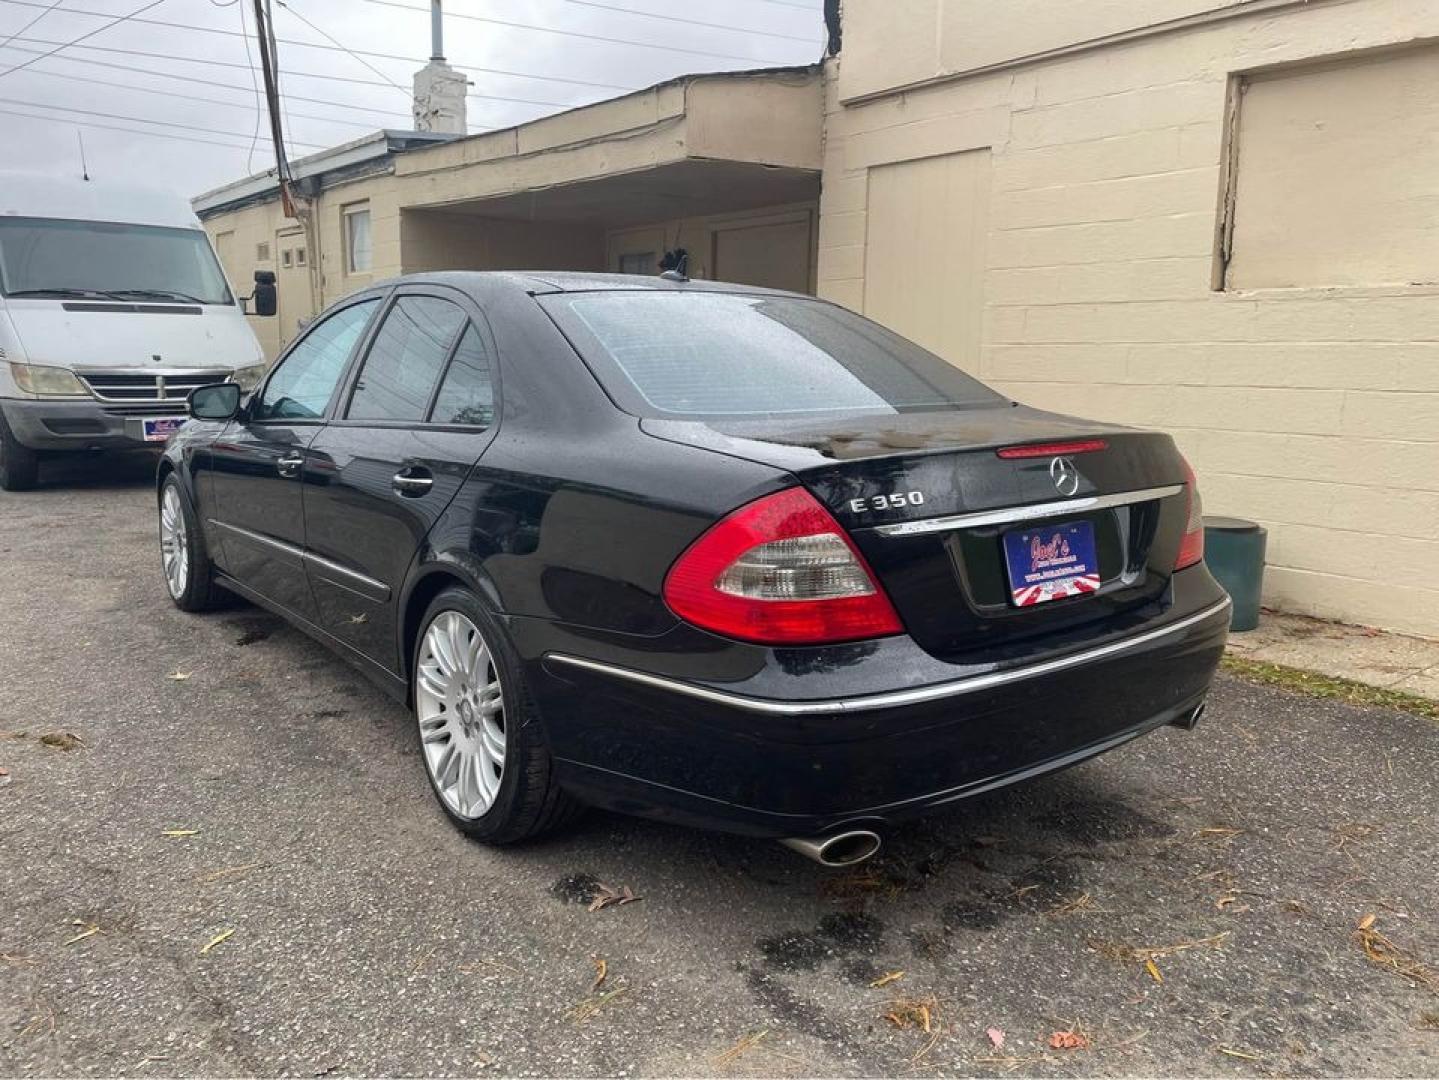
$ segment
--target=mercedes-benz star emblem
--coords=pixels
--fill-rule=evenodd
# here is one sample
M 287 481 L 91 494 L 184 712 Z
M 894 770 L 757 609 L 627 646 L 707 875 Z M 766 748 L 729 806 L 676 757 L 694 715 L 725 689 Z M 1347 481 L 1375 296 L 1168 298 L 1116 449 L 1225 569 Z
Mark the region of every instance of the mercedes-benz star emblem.
M 1062 496 L 1069 497 L 1075 495 L 1079 487 L 1080 477 L 1073 460 L 1068 457 L 1060 456 L 1052 459 L 1049 469 L 1050 475 L 1056 489 Z

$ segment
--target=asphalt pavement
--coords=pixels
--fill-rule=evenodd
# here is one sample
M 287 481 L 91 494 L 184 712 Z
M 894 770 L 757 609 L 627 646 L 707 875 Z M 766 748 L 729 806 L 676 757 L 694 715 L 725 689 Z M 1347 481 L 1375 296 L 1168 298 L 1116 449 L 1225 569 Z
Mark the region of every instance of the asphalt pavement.
M 565 834 L 522 848 L 491 851 L 449 829 L 425 783 L 410 717 L 337 659 L 274 617 L 242 603 L 199 618 L 173 609 L 160 576 L 149 464 L 64 469 L 41 492 L 0 495 L 0 787 L 0 1075 L 956 1075 L 1439 1075 L 1439 726 L 1419 717 L 1323 702 L 1221 678 L 1198 731 L 1166 730 L 1072 771 L 978 799 L 902 830 L 863 871 L 826 871 L 777 846 L 593 813 Z M 589 910 L 602 885 L 641 899 Z

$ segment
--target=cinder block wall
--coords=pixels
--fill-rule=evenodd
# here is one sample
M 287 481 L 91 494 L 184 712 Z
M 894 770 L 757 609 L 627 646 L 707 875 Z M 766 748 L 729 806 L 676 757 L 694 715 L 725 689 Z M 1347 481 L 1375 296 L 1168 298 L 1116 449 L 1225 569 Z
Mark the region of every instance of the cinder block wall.
M 1256 214 L 1285 213 L 1285 193 L 1343 181 L 1360 162 L 1377 190 L 1406 170 L 1430 168 L 1439 126 L 1427 126 L 1439 81 L 1439 50 L 1427 81 L 1403 83 L 1396 100 L 1371 99 L 1376 123 L 1333 163 L 1274 178 L 1293 161 L 1256 152 L 1267 175 L 1246 177 L 1242 153 L 1231 201 L 1233 139 L 1263 135 L 1244 131 L 1240 73 L 1323 60 L 1382 64 L 1401 47 L 1439 37 L 1439 3 L 1424 0 L 1258 5 L 1165 0 L 1165 15 L 1197 15 L 1192 24 L 1149 33 L 1145 3 L 1106 5 L 1111 40 L 1083 45 L 1089 22 L 1054 40 L 1041 3 L 1017 2 L 1009 15 L 974 0 L 848 0 L 845 53 L 829 70 L 818 273 L 820 294 L 883 318 L 877 275 L 907 273 L 869 237 L 875 170 L 907 161 L 979 151 L 989 154 L 987 204 L 976 212 L 982 313 L 973 335 L 900 313 L 892 320 L 920 327 L 930 345 L 1010 395 L 1039 407 L 1172 431 L 1199 472 L 1208 511 L 1256 518 L 1271 530 L 1265 599 L 1284 609 L 1439 637 L 1439 501 L 1439 201 L 1403 204 L 1417 219 L 1404 242 L 1434 256 L 1429 277 L 1385 281 L 1386 244 L 1379 244 L 1372 281 L 1326 288 L 1322 254 L 1290 262 L 1315 269 L 1314 280 L 1261 288 L 1225 288 L 1225 244 L 1250 259 L 1311 229 L 1338 240 L 1337 269 L 1370 241 L 1359 223 L 1365 189 L 1342 190 L 1326 203 L 1336 210 L 1255 243 Z M 948 55 L 945 32 L 977 17 L 989 11 L 986 35 L 974 57 Z M 932 306 L 963 302 L 943 274 L 911 279 Z M 1363 104 L 1376 72 L 1352 83 L 1339 73 L 1334 100 Z M 1323 120 L 1294 113 L 1310 129 L 1285 132 L 1324 157 Z M 923 28 L 910 49 L 880 48 L 893 26 Z M 1418 138 L 1397 137 L 1390 126 L 1418 116 Z M 937 256 L 923 247 L 947 241 L 916 234 L 916 260 Z M 1262 211 L 1253 194 L 1279 182 Z

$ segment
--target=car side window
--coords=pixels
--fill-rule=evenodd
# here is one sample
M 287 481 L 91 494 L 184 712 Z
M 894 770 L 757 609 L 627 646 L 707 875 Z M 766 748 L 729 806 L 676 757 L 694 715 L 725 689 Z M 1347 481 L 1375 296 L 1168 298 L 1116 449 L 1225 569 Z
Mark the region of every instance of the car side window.
M 432 423 L 488 427 L 494 420 L 494 395 L 491 362 L 485 342 L 474 326 L 470 325 L 466 330 L 440 386 L 430 418 Z
M 427 296 L 402 296 L 391 307 L 373 340 L 357 379 L 346 417 L 352 420 L 423 421 L 437 382 L 456 338 L 467 321 L 463 310 L 449 301 Z
M 251 420 L 317 419 L 323 416 L 348 360 L 378 302 L 375 298 L 353 304 L 322 320 L 283 358 L 266 384 L 250 415 Z

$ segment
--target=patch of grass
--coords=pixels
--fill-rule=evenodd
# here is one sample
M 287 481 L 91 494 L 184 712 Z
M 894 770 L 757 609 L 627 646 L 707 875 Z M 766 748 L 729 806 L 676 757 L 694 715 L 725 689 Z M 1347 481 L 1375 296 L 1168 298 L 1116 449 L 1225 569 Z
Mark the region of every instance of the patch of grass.
M 1350 705 L 1391 709 L 1439 721 L 1439 702 L 1403 691 L 1371 686 L 1354 680 L 1321 674 L 1277 664 L 1256 661 L 1234 656 L 1226 656 L 1222 663 L 1222 671 L 1246 681 L 1272 686 L 1313 697 L 1340 701 Z

